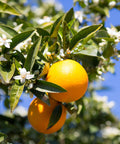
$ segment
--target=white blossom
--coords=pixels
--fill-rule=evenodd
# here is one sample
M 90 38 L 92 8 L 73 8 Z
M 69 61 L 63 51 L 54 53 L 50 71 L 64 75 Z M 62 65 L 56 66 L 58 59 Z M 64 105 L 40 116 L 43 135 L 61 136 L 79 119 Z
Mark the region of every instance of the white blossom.
M 88 5 L 88 0 L 84 0 L 84 3 L 87 7 Z
M 45 0 L 45 3 L 49 4 L 47 5 L 52 5 L 56 7 L 54 8 L 58 11 L 62 10 L 63 7 L 62 4 L 57 1 L 53 0 Z
M 3 33 L 1 38 L 0 36 L 0 46 L 4 46 L 3 45 L 8 48 L 10 48 L 10 43 L 13 41 L 11 39 L 7 39 L 7 36 L 4 34 Z
M 99 2 L 99 0 L 93 0 L 93 3 L 98 4 Z
M 112 7 L 113 7 L 117 4 L 116 3 L 115 1 L 111 1 L 110 3 L 109 1 L 109 6 Z
M 39 24 L 42 24 L 52 22 L 51 19 L 51 17 L 45 16 L 44 15 L 43 19 L 38 19 L 35 21 Z
M 99 22 L 100 16 L 93 13 L 91 14 L 90 15 L 90 19 L 87 20 L 91 22 L 94 24 L 99 24 Z
M 33 88 L 33 83 L 30 83 L 29 85 L 29 89 Z
M 26 108 L 22 106 L 18 106 L 14 111 L 15 116 L 16 115 L 21 115 L 19 116 L 23 117 L 27 116 L 27 109 Z
M 102 47 L 106 45 L 107 43 L 107 41 L 103 39 L 102 39 L 100 43 L 99 44 L 100 47 Z
M 25 68 L 19 68 L 20 73 L 21 74 L 13 77 L 13 78 L 17 80 L 20 80 L 22 84 L 23 83 L 24 83 L 26 79 L 31 79 L 35 76 L 32 74 L 31 75 L 29 71 L 27 72 Z
M 5 56 L 1 55 L 0 57 L 0 61 L 7 61 L 7 59 L 3 57 Z
M 118 128 L 114 127 L 105 127 L 105 128 L 101 130 L 102 137 L 105 138 L 111 138 L 111 139 L 116 136 L 119 136 L 120 134 L 120 130 Z
M 64 51 L 63 49 L 60 49 L 60 56 L 63 57 L 65 56 Z
M 107 96 L 100 96 L 96 95 L 92 97 L 94 98 L 93 99 L 98 102 L 101 103 L 101 109 L 106 112 L 110 111 L 108 110 L 111 109 L 113 106 L 114 108 L 115 102 L 114 101 L 110 101 L 109 103 L 108 98 Z
M 75 18 L 78 19 L 78 20 L 81 24 L 83 22 L 83 18 L 84 14 L 82 10 L 80 11 L 76 11 L 75 14 Z
M 31 38 L 29 38 L 23 42 L 19 43 L 15 48 L 15 50 L 19 51 L 20 53 L 21 51 L 21 49 L 25 49 L 29 46 L 27 45 L 32 45 L 33 43 Z
M 118 32 L 114 27 L 110 28 L 106 27 L 108 28 L 106 28 L 108 33 L 110 36 L 110 37 L 114 38 L 116 43 L 120 42 L 120 31 Z

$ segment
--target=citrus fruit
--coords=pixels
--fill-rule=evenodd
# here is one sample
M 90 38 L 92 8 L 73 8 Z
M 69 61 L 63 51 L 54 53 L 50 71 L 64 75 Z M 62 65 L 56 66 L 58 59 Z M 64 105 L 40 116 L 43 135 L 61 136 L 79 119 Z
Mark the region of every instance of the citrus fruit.
M 50 99 L 50 105 L 47 104 L 38 98 L 35 98 L 31 103 L 29 107 L 28 114 L 28 119 L 33 128 L 37 131 L 41 133 L 48 134 L 53 133 L 59 130 L 63 125 L 66 119 L 66 109 L 63 104 L 62 107 L 62 111 L 61 115 L 59 119 L 52 127 L 48 128 L 50 118 L 55 107 L 61 104 L 57 102 L 52 99 Z
M 67 90 L 67 92 L 59 93 L 50 93 L 50 96 L 57 101 L 62 102 L 66 102 L 66 103 L 78 100 L 79 99 L 84 95 L 87 89 L 88 85 L 88 76 L 85 70 L 82 65 L 75 61 L 74 60 L 66 59 L 67 60 L 59 61 L 53 64 L 50 68 L 46 77 L 46 81 L 54 83 L 62 87 Z

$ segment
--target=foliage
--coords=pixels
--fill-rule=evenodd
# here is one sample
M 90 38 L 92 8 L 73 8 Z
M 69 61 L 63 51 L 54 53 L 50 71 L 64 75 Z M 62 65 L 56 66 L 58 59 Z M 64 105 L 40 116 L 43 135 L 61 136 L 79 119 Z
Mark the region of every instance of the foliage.
M 115 128 L 120 132 L 120 123 L 112 114 L 106 100 L 98 100 L 94 92 L 96 90 L 93 85 L 94 82 L 103 79 L 103 73 L 110 72 L 114 73 L 114 64 L 113 60 L 118 60 L 119 56 L 119 50 L 115 47 L 120 41 L 120 37 L 119 26 L 108 28 L 105 27 L 106 18 L 109 16 L 109 11 L 114 8 L 119 10 L 120 6 L 118 1 L 102 0 L 103 1 L 95 0 L 90 1 L 80 0 L 74 0 L 74 5 L 78 4 L 81 10 L 76 11 L 72 8 L 66 13 L 63 12 L 59 4 L 50 3 L 51 1 L 44 2 L 39 0 L 36 7 L 32 7 L 27 4 L 25 0 L 17 0 L 19 1 L 11 0 L 2 0 L 0 3 L 0 92 L 4 91 L 1 97 L 4 101 L 5 107 L 14 111 L 19 102 L 21 95 L 26 92 L 31 95 L 34 95 L 41 98 L 48 92 L 63 92 L 66 90 L 59 86 L 45 81 L 45 77 L 46 73 L 45 68 L 46 63 L 53 64 L 54 62 L 68 58 L 73 59 L 81 63 L 88 73 L 89 79 L 89 87 L 87 93 L 88 97 L 84 97 L 78 101 L 73 103 L 65 104 L 68 111 L 71 115 L 68 114 L 68 118 L 66 123 L 62 130 L 52 135 L 47 135 L 45 140 L 43 135 L 36 132 L 31 128 L 29 128 L 27 118 L 16 115 L 11 113 L 10 116 L 7 114 L 0 114 L 0 142 L 5 143 L 12 143 L 14 144 L 19 143 L 23 144 L 38 143 L 56 143 L 64 144 L 79 143 L 85 144 L 92 143 L 100 144 L 105 143 L 111 143 L 120 144 L 120 137 L 117 132 L 110 137 L 103 134 L 104 128 L 109 127 Z

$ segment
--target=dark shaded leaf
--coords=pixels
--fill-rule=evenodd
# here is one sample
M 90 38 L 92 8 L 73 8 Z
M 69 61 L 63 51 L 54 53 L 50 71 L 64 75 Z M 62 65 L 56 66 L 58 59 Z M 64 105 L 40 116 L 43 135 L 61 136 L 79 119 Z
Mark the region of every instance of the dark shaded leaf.
M 47 129 L 51 128 L 53 126 L 57 123 L 61 116 L 62 112 L 62 105 L 57 105 L 59 106 L 56 106 L 52 113 L 52 114 L 49 121 L 48 128 Z
M 50 105 L 50 102 L 48 96 L 43 92 L 38 91 L 32 88 L 32 89 L 29 90 L 36 96 L 36 97 L 40 99 L 45 103 L 48 105 Z
M 108 31 L 103 30 L 99 30 L 96 34 L 96 38 L 105 38 L 105 37 L 109 38 L 110 37 L 107 32 Z
M 106 58 L 107 58 L 111 57 L 114 53 L 114 48 L 115 47 L 111 46 L 111 44 L 108 44 L 107 48 L 106 46 L 103 52 L 103 56 Z
M 25 61 L 25 59 L 22 53 L 18 51 L 16 51 L 13 53 L 12 54 L 11 58 L 15 58 L 17 61 L 22 63 L 23 65 Z
M 45 135 L 43 135 L 40 137 L 40 141 L 36 144 L 46 144 L 45 137 Z
M 37 31 L 40 36 L 44 37 L 45 36 L 49 36 L 49 32 L 41 28 L 36 28 Z
M 55 93 L 63 92 L 65 92 L 67 91 L 63 88 L 53 83 L 42 80 L 37 80 L 34 86 L 33 85 L 33 89 L 34 89 L 41 92 Z
M 31 31 L 27 31 L 16 35 L 16 36 L 12 38 L 12 42 L 10 46 L 10 50 L 14 48 L 16 47 L 14 46 L 16 46 L 20 43 L 27 39 L 28 38 L 32 35 L 34 31 L 32 29 Z
M 68 23 L 72 20 L 74 15 L 74 11 L 72 7 L 64 16 L 64 21 L 66 21 Z

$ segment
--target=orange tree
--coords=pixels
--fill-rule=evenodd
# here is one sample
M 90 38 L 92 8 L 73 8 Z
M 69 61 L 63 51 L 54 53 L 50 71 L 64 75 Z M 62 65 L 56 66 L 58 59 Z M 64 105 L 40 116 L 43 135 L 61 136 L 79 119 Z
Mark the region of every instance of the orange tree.
M 23 144 L 36 143 L 58 143 L 62 144 L 66 143 L 68 144 L 75 143 L 90 144 L 94 143 L 98 144 L 107 143 L 120 143 L 120 139 L 119 135 L 120 131 L 120 126 L 119 122 L 110 110 L 112 104 L 107 102 L 107 97 L 102 98 L 96 95 L 93 83 L 99 79 L 103 79 L 102 74 L 109 71 L 113 73 L 115 63 L 112 62 L 112 59 L 118 60 L 120 51 L 115 47 L 120 40 L 119 26 L 108 28 L 105 27 L 106 17 L 109 16 L 109 11 L 114 8 L 119 9 L 120 7 L 118 1 L 102 0 L 104 1 L 94 1 L 74 0 L 74 5 L 78 4 L 80 6 L 80 10 L 76 11 L 72 7 L 68 12 L 64 13 L 60 7 L 61 5 L 53 3 L 49 1 L 37 1 L 37 6 L 32 7 L 25 3 L 25 1 L 16 1 L 12 0 L 6 1 L 2 0 L 0 3 L 0 90 L 2 102 L 3 102 L 5 107 L 10 110 L 12 114 L 8 114 L 1 111 L 0 118 L 0 142 L 3 143 Z M 49 74 L 49 67 L 52 67 L 56 62 L 65 60 L 67 59 L 71 59 L 81 64 L 87 73 L 89 81 L 88 90 L 84 97 L 70 101 L 67 103 L 63 100 L 59 103 L 59 107 L 49 102 L 49 97 L 55 97 L 55 95 L 62 95 L 62 93 L 67 93 L 68 87 L 60 84 L 64 83 L 63 76 L 59 77 L 59 72 L 57 72 L 58 78 L 63 82 L 58 83 L 54 83 L 55 81 L 49 81 L 49 76 L 46 80 L 46 75 Z M 39 114 L 31 119 L 36 124 L 39 120 L 39 116 L 40 111 L 43 111 L 43 115 L 45 114 L 44 109 L 44 105 L 45 105 L 45 109 L 51 105 L 53 111 L 48 112 L 49 120 L 43 118 L 43 122 L 42 126 L 47 122 L 47 126 L 44 127 L 49 131 L 57 125 L 61 119 L 63 111 L 62 106 L 67 110 L 67 119 L 63 127 L 63 120 L 59 126 L 63 128 L 56 133 L 51 135 L 44 135 L 35 131 L 34 129 L 30 127 L 26 116 L 22 117 L 22 109 L 18 116 L 14 112 L 19 105 L 19 101 L 22 94 L 27 93 L 31 96 L 38 97 L 44 104 L 38 103 L 37 108 L 35 107 L 31 114 L 35 111 Z M 74 78 L 84 81 L 84 74 L 82 78 L 81 72 L 78 72 L 73 74 L 73 78 L 71 74 L 71 82 L 68 76 L 68 83 L 74 84 Z M 75 89 L 73 97 L 76 97 L 79 91 Z M 111 131 L 110 135 L 107 131 Z M 45 130 L 40 130 L 44 133 Z M 38 123 L 37 128 L 39 127 L 39 123 Z M 57 77 L 56 75 L 53 80 Z M 85 90 L 82 95 L 85 93 Z

